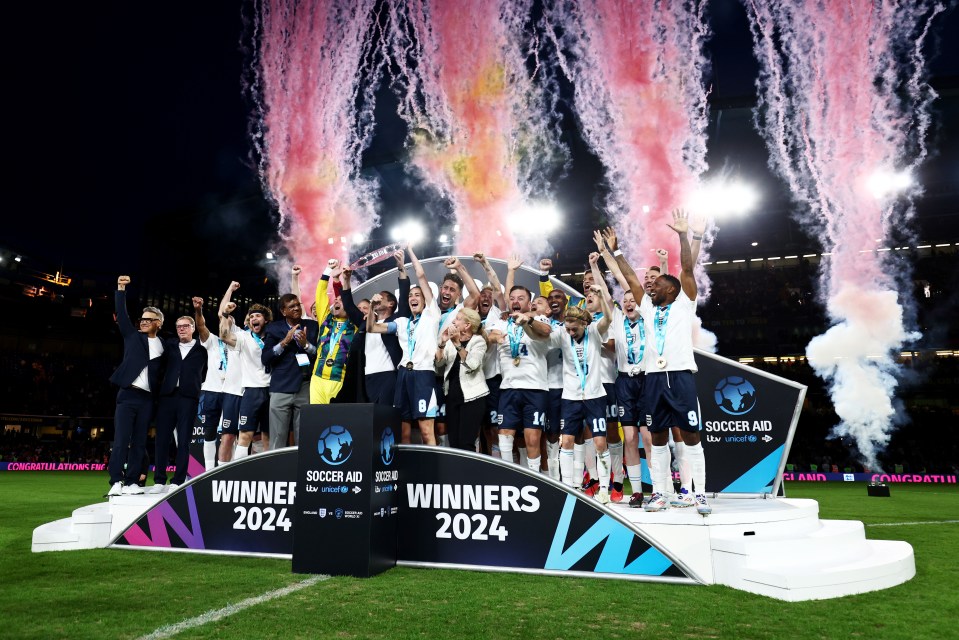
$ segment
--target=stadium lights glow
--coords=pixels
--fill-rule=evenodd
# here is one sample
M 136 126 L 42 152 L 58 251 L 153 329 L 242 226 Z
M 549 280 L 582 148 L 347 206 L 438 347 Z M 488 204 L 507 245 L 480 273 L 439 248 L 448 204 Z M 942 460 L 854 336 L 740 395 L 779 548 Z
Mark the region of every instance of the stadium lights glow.
M 15 262 L 20 263 L 22 260 L 22 256 L 18 255 L 14 258 L 14 260 Z
M 364 243 L 366 239 L 363 233 L 356 232 L 352 236 L 352 244 L 356 245 Z
M 438 239 L 440 243 L 446 243 L 450 240 L 447 234 L 441 234 Z
M 895 195 L 906 190 L 914 184 L 913 176 L 906 170 L 896 172 L 885 168 L 877 170 L 865 179 L 865 186 L 872 196 L 877 199 L 883 199 L 887 197 Z
M 759 243 L 757 242 L 753 242 L 752 241 L 751 246 L 755 247 L 758 246 Z
M 393 241 L 404 241 L 413 246 L 423 240 L 426 236 L 426 231 L 423 225 L 415 220 L 409 219 L 393 227 L 389 235 Z
M 549 234 L 559 227 L 563 216 L 554 203 L 540 202 L 542 203 L 531 203 L 509 218 L 508 225 L 513 234 L 519 236 L 525 236 Z
M 275 254 L 271 251 L 267 251 L 264 257 L 268 260 L 274 260 L 275 258 Z
M 688 199 L 687 206 L 692 212 L 712 217 L 719 218 L 731 215 L 743 215 L 753 210 L 759 201 L 759 195 L 754 187 L 738 181 L 731 181 L 715 180 L 702 183 Z

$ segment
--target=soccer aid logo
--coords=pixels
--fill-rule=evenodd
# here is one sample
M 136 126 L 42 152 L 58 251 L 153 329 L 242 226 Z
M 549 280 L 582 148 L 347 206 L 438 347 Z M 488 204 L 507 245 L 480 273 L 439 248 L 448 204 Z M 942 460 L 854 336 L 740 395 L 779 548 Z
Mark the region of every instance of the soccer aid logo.
M 381 437 L 380 448 L 381 458 L 384 464 L 388 466 L 392 463 L 395 458 L 396 445 L 395 436 L 390 427 L 387 427 L 384 431 Z
M 333 425 L 324 430 L 320 436 L 317 447 L 320 458 L 328 464 L 334 466 L 342 464 L 348 460 L 352 452 L 352 438 L 349 432 L 345 427 L 337 425 Z
M 756 392 L 752 384 L 743 377 L 731 376 L 721 380 L 715 388 L 714 397 L 717 406 L 724 412 L 730 415 L 739 416 L 746 414 L 754 408 L 756 401 Z

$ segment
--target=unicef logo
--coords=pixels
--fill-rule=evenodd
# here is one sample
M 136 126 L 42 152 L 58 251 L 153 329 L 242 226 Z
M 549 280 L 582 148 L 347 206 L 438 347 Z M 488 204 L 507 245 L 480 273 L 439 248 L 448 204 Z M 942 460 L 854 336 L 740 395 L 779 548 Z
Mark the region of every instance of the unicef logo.
M 746 414 L 754 408 L 756 401 L 756 392 L 752 384 L 743 377 L 731 376 L 720 381 L 715 388 L 714 397 L 717 406 L 724 412 L 730 415 L 738 416 Z
M 352 453 L 352 438 L 349 432 L 345 427 L 337 425 L 333 425 L 324 430 L 320 436 L 317 447 L 320 458 L 328 464 L 334 466 L 339 465 L 347 461 Z
M 386 466 L 390 465 L 395 458 L 396 445 L 395 436 L 390 427 L 387 427 L 384 431 L 381 437 L 380 448 L 381 459 Z

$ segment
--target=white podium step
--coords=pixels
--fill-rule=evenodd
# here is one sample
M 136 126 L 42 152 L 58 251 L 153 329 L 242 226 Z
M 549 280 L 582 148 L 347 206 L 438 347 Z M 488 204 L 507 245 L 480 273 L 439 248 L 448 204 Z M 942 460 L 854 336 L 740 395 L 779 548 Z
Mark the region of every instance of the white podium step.
M 106 547 L 114 537 L 135 521 L 142 514 L 162 498 L 165 494 L 144 494 L 140 495 L 116 496 L 110 497 L 109 502 L 103 502 L 81 507 L 75 510 L 70 518 L 65 518 L 41 525 L 34 530 L 32 540 L 32 552 L 39 552 L 99 548 Z

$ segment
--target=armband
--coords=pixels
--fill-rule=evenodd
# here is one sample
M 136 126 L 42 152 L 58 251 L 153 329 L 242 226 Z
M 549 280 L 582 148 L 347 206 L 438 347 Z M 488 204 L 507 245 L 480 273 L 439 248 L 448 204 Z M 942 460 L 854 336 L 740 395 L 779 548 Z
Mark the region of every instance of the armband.
M 616 257 L 622 256 L 622 251 L 618 249 L 613 252 L 613 256 Z

